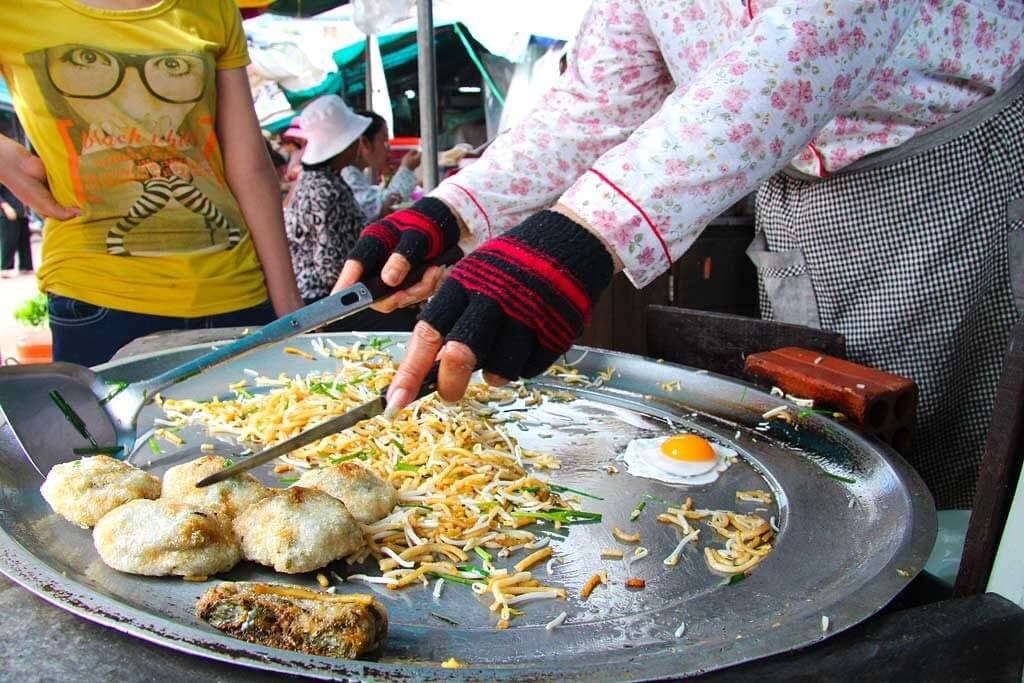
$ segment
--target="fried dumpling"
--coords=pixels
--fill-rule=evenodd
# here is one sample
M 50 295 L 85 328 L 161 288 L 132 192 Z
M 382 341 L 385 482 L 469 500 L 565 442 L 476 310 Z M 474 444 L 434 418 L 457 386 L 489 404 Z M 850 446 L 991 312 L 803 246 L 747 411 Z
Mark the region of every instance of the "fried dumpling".
M 246 582 L 221 584 L 208 590 L 196 604 L 196 615 L 214 627 L 235 637 L 253 643 L 323 656 L 346 658 L 356 658 L 376 649 L 381 645 L 387 633 L 388 619 L 385 608 L 369 594 L 336 595 L 295 586 Z
M 234 529 L 241 543 L 244 557 L 284 573 L 300 573 L 320 568 L 331 562 L 362 550 L 365 543 L 360 527 L 341 501 L 322 491 L 300 487 L 276 491 L 270 496 L 251 505 L 235 519 Z
M 207 576 L 230 570 L 241 558 L 241 550 L 228 517 L 222 510 L 162 498 L 157 500 L 136 500 L 115 509 L 99 520 L 93 532 L 94 544 L 102 560 L 109 566 L 121 572 L 154 576 L 172 575 L 185 576 Z
M 399 501 L 395 487 L 358 462 L 347 461 L 334 465 L 306 471 L 293 486 L 319 489 L 342 501 L 352 516 L 361 524 L 371 524 L 390 514 Z
M 194 460 L 168 469 L 164 476 L 162 497 L 208 507 L 219 506 L 233 519 L 250 505 L 270 495 L 271 490 L 265 486 L 251 474 L 243 473 L 203 488 L 198 488 L 194 485 L 202 479 L 223 469 L 229 465 L 228 461 L 219 456 L 204 456 Z
M 155 499 L 161 495 L 161 484 L 159 478 L 132 465 L 105 455 L 97 455 L 54 466 L 50 471 L 40 489 L 42 496 L 53 510 L 69 521 L 83 528 L 90 528 L 110 511 L 130 501 L 138 499 Z

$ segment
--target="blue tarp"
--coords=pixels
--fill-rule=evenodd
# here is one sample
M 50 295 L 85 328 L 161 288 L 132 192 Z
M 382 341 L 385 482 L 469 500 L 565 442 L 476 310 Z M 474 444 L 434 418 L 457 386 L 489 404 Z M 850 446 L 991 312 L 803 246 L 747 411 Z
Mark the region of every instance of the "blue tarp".
M 7 87 L 5 79 L 0 78 L 0 107 L 8 109 L 12 109 L 13 108 L 11 95 Z

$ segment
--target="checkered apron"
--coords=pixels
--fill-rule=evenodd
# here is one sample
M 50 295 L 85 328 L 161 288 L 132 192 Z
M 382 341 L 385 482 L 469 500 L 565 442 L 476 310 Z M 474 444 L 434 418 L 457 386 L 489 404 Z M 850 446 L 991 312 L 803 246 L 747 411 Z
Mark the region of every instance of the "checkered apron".
M 870 157 L 823 180 L 778 173 L 759 189 L 756 205 L 756 237 L 748 253 L 758 268 L 762 316 L 768 319 L 813 326 L 844 333 L 850 360 L 914 379 L 920 391 L 912 451 L 906 455 L 932 490 L 939 508 L 971 508 L 999 374 L 1012 326 L 1024 316 L 1024 76 L 1024 71 L 981 112 L 969 112 L 906 144 L 911 150 L 901 148 Z

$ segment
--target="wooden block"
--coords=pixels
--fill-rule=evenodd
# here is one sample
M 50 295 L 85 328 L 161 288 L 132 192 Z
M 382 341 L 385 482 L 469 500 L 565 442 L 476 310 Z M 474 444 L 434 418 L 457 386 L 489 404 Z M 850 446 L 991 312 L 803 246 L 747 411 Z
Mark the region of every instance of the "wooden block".
M 918 392 L 916 384 L 910 379 L 809 350 L 793 347 L 788 347 L 771 351 L 753 354 L 746 358 L 744 372 L 748 377 L 780 388 L 787 393 L 798 397 L 815 399 L 815 406 L 843 412 L 864 433 L 878 438 L 892 445 L 897 451 L 906 452 L 910 445 Z
M 735 377 L 743 377 L 745 355 L 789 346 L 795 346 L 838 357 L 845 356 L 845 342 L 842 335 L 825 330 L 709 311 L 651 305 L 647 310 L 647 355 L 664 360 Z

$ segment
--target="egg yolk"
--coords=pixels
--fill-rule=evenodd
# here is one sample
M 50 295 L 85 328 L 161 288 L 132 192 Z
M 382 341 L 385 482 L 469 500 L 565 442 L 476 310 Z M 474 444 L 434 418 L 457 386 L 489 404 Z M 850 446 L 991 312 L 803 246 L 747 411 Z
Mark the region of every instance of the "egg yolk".
M 694 434 L 681 434 L 668 437 L 660 446 L 660 452 L 666 457 L 679 461 L 700 462 L 712 460 L 717 456 L 708 441 Z

